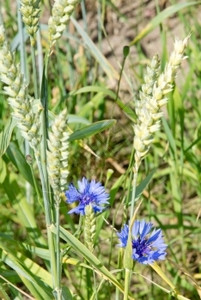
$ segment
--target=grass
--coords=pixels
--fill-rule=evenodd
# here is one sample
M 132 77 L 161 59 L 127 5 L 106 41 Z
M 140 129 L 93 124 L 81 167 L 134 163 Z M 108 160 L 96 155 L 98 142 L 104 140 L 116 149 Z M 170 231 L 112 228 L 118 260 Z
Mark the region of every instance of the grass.
M 168 2 L 166 10 L 150 0 L 155 12 L 148 22 L 144 17 L 145 3 L 139 8 L 142 18 L 138 18 L 138 32 L 134 32 L 126 49 L 121 43 L 122 54 L 116 58 L 116 49 L 110 48 L 110 57 L 105 56 L 105 40 L 111 47 L 112 35 L 107 33 L 107 24 L 112 17 L 117 19 L 124 26 L 131 21 L 126 13 L 122 12 L 122 7 L 113 1 L 96 1 L 97 7 L 90 1 L 83 1 L 77 6 L 69 24 L 61 37 L 56 43 L 47 65 L 46 54 L 48 50 L 48 29 L 47 22 L 51 11 L 49 1 L 43 1 L 41 5 L 40 31 L 37 35 L 37 45 L 31 49 L 29 37 L 22 28 L 20 15 L 16 16 L 12 1 L 6 0 L 0 7 L 8 41 L 15 54 L 17 62 L 21 62 L 22 71 L 29 83 L 28 92 L 31 96 L 39 99 L 34 102 L 35 109 L 41 102 L 46 113 L 40 124 L 44 139 L 41 153 L 44 159 L 36 160 L 33 149 L 29 147 L 11 117 L 12 109 L 9 105 L 2 84 L 0 94 L 0 254 L 0 299 L 113 299 L 117 300 L 124 299 L 200 299 L 201 295 L 200 283 L 201 279 L 200 259 L 201 237 L 200 221 L 201 171 L 200 165 L 201 135 L 200 124 L 201 110 L 200 97 L 201 53 L 199 13 L 200 1 L 189 1 L 185 3 Z M 133 189 L 133 171 L 135 150 L 133 146 L 133 124 L 138 120 L 135 111 L 135 100 L 144 81 L 146 67 L 152 57 L 144 51 L 145 41 L 157 31 L 157 45 L 154 50 L 160 54 L 163 70 L 173 47 L 171 40 L 174 36 L 173 29 L 166 24 L 175 19 L 181 28 L 181 39 L 191 33 L 186 52 L 187 58 L 182 64 L 161 121 L 161 129 L 154 134 L 154 141 L 149 152 L 141 163 L 138 173 L 135 192 Z M 71 215 L 67 212 L 73 207 L 67 203 L 64 195 L 50 188 L 45 161 L 47 142 L 44 137 L 47 130 L 51 128 L 55 119 L 64 108 L 68 108 L 69 147 L 63 151 L 69 151 L 68 164 L 69 175 L 65 183 L 75 183 L 84 176 L 90 180 L 101 181 L 110 195 L 110 206 L 102 213 L 97 215 L 94 242 L 94 253 L 89 250 L 84 236 L 85 228 L 84 216 Z M 135 201 L 134 211 L 136 219 L 150 221 L 158 228 L 162 229 L 165 241 L 168 246 L 166 259 L 153 266 L 136 263 L 134 268 L 125 273 L 124 266 L 129 263 L 129 255 L 126 263 L 123 256 L 129 253 L 115 245 L 119 244 L 116 234 L 129 219 L 132 196 Z M 92 39 L 90 12 L 98 18 L 93 21 L 97 29 L 96 37 Z M 116 65 L 111 61 L 115 56 Z M 57 203 L 57 192 L 60 198 Z

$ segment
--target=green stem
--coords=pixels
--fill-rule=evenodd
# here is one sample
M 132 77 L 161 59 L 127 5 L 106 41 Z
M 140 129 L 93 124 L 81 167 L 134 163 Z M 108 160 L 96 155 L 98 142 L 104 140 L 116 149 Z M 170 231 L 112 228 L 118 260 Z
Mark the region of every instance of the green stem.
M 34 89 L 34 93 L 35 99 L 38 99 L 39 97 L 38 80 L 37 71 L 36 65 L 36 61 L 35 50 L 34 46 L 31 46 L 31 53 L 32 61 L 33 75 Z
M 118 252 L 118 267 L 116 268 L 121 269 L 122 267 L 122 250 L 123 250 L 121 247 L 121 251 Z M 120 298 L 120 291 L 116 286 L 115 296 L 115 300 L 119 300 Z M 120 271 L 117 275 L 117 279 L 120 283 L 121 278 L 121 274 Z
M 136 194 L 137 178 L 138 174 L 139 164 L 135 163 L 134 167 L 133 176 L 132 192 L 131 204 L 130 215 L 130 222 L 131 222 L 134 212 L 135 198 Z
M 56 290 L 58 289 L 57 284 L 57 275 L 58 277 L 56 261 L 55 244 L 55 236 L 52 232 L 51 229 L 53 214 L 51 206 L 50 188 L 47 171 L 47 153 L 46 155 L 47 147 L 47 116 L 46 112 L 47 108 L 46 106 L 46 111 L 44 107 L 42 114 L 42 119 L 41 117 L 42 125 L 42 139 L 41 146 L 40 157 L 36 157 L 37 162 L 39 170 L 42 187 L 43 198 L 45 214 L 46 224 L 47 230 L 48 246 L 50 254 L 50 265 L 52 278 L 53 286 L 56 292 L 56 296 L 57 300 L 60 300 L 60 297 L 58 297 L 59 292 Z M 31 52 L 32 62 L 34 81 L 34 95 L 37 100 L 39 97 L 38 79 L 37 74 L 36 61 L 35 50 L 33 46 L 31 46 Z M 45 72 L 47 72 L 47 66 L 48 62 L 46 59 Z
M 20 41 L 20 61 L 21 73 L 23 74 L 25 82 L 28 82 L 26 64 L 26 57 L 25 44 L 23 30 L 23 25 L 22 18 L 20 10 L 20 0 L 17 1 L 18 9 L 18 25 Z M 31 186 L 27 181 L 26 184 L 26 198 L 28 203 L 32 204 L 32 190 Z M 30 155 L 30 150 L 29 143 L 26 139 L 25 141 L 25 156 Z
M 42 164 L 39 158 L 37 156 L 36 159 L 40 175 L 41 182 L 42 186 L 43 199 L 44 203 L 45 215 L 47 229 L 48 243 L 49 250 L 50 254 L 50 263 L 52 278 L 52 280 L 54 288 L 56 287 L 55 280 L 57 276 L 56 262 L 55 257 L 55 251 L 53 234 L 51 230 L 51 226 L 52 222 L 51 217 L 50 203 L 49 199 L 49 195 L 47 187 L 47 183 L 44 176 L 43 171 Z
M 98 298 L 97 295 L 98 297 L 97 292 L 97 287 L 96 278 L 96 274 L 94 268 L 93 269 L 93 274 L 94 286 L 94 290 L 95 300 L 98 300 Z
M 125 279 L 124 292 L 124 296 L 123 300 L 128 300 L 129 289 L 130 287 L 131 274 L 131 270 L 130 270 L 126 268 L 125 271 Z
M 56 196 L 56 201 L 55 205 L 56 211 L 56 261 L 57 267 L 56 282 L 55 282 L 56 284 L 57 300 L 61 300 L 62 299 L 61 282 L 61 274 L 62 270 L 61 259 L 60 242 L 60 237 L 59 239 L 60 233 L 60 197 L 58 196 Z

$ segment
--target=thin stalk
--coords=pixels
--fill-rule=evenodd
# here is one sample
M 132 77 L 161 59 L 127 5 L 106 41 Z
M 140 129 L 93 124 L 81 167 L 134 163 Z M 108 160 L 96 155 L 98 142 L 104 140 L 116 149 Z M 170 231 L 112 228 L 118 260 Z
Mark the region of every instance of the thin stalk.
M 47 153 L 46 155 L 47 147 L 47 126 L 48 128 L 47 120 L 46 111 L 43 104 L 43 108 L 42 116 L 41 120 L 42 124 L 41 128 L 42 132 L 42 141 L 41 146 L 40 157 L 36 157 L 38 168 L 39 170 L 42 187 L 43 198 L 45 214 L 46 224 L 47 230 L 48 246 L 50 254 L 50 264 L 52 279 L 53 286 L 56 292 L 57 299 L 60 300 L 57 293 L 57 275 L 58 277 L 56 261 L 55 246 L 55 237 L 51 230 L 52 220 L 53 215 L 51 205 L 50 188 L 47 171 Z M 31 53 L 33 73 L 34 89 L 34 95 L 37 100 L 39 97 L 39 93 L 38 80 L 36 62 L 35 48 L 31 45 Z M 47 73 L 48 60 L 46 60 L 45 71 Z
M 94 287 L 94 291 L 95 299 L 98 300 L 97 293 L 97 288 L 96 275 L 94 268 L 93 269 L 93 273 Z
M 136 193 L 137 180 L 139 165 L 138 163 L 135 163 L 133 171 L 133 177 L 132 192 L 131 202 L 130 217 L 130 222 L 131 222 L 134 212 L 135 199 Z
M 124 287 L 124 300 L 127 300 L 128 298 L 128 293 L 130 286 L 131 277 L 132 271 L 131 265 L 133 264 L 132 257 L 132 232 L 131 234 L 132 227 L 138 208 L 139 210 L 140 203 L 137 209 L 136 207 L 135 215 L 134 213 L 135 199 L 136 193 L 137 179 L 140 162 L 136 161 L 133 170 L 133 174 L 132 191 L 131 206 L 130 211 L 129 230 L 127 246 L 126 247 L 124 257 L 125 276 Z
M 125 279 L 124 292 L 124 296 L 123 300 L 128 300 L 129 289 L 130 287 L 131 274 L 131 270 L 130 270 L 126 268 L 125 271 Z
M 43 53 L 41 41 L 40 26 L 39 29 L 37 32 L 37 44 L 38 60 L 38 67 L 39 83 L 39 89 L 41 89 L 42 80 L 43 68 Z
M 42 187 L 43 199 L 44 203 L 45 217 L 47 229 L 48 242 L 48 246 L 50 254 L 50 265 L 52 277 L 53 286 L 56 287 L 55 280 L 57 276 L 56 262 L 55 257 L 55 251 L 53 234 L 50 227 L 52 223 L 51 217 L 50 208 L 49 194 L 47 190 L 47 183 L 44 176 L 43 171 L 42 164 L 39 158 L 37 156 L 36 159 L 39 171 Z
M 34 95 L 37 100 L 39 97 L 38 81 L 37 70 L 36 63 L 36 59 L 35 50 L 34 46 L 31 46 L 31 51 L 32 65 L 33 71 L 34 91 Z
M 51 257 L 51 266 L 52 280 L 55 293 L 55 298 L 59 300 L 61 299 L 60 280 L 60 271 L 58 272 L 58 264 L 60 264 L 60 247 L 57 254 L 59 245 L 57 242 L 59 238 L 59 231 L 58 227 L 59 217 L 59 210 L 53 211 L 54 207 L 51 205 L 52 203 L 50 188 L 47 170 L 47 147 L 48 149 L 47 143 L 47 139 L 48 117 L 48 110 L 47 95 L 43 95 L 44 99 L 41 98 L 43 107 L 42 118 L 42 133 L 41 156 L 41 165 L 45 181 L 45 189 L 47 197 L 44 200 L 46 207 L 45 212 L 48 217 L 47 221 L 48 233 L 48 244 Z M 55 217 L 55 212 L 57 220 L 56 223 L 58 223 L 57 226 L 56 241 L 55 240 L 55 235 L 50 229 L 51 224 L 52 224 Z M 44 70 L 45 74 L 45 78 L 47 78 L 48 56 L 46 56 L 45 61 L 45 68 Z M 56 256 L 59 255 L 59 258 Z M 57 243 L 58 245 L 54 244 Z M 59 269 L 60 270 L 60 265 Z
M 60 237 L 59 239 L 60 233 L 60 198 L 58 195 L 55 200 L 56 200 L 55 206 L 56 212 L 56 259 L 57 269 L 56 280 L 56 284 L 57 300 L 61 300 L 62 299 L 61 282 L 61 274 L 62 270 L 61 263 L 61 256 L 60 241 Z
M 22 18 L 20 10 L 20 0 L 18 0 L 17 4 L 18 6 L 18 25 L 20 40 L 20 62 L 21 72 L 24 76 L 25 81 L 28 82 L 27 78 L 26 59 L 25 44 L 23 30 L 23 25 Z M 32 193 L 32 189 L 30 183 L 26 182 L 26 198 L 27 202 L 31 204 L 32 200 L 31 199 Z M 25 147 L 24 151 L 26 156 L 29 155 L 30 155 L 30 149 L 29 144 L 27 140 L 25 140 Z
M 121 247 L 121 251 L 118 252 L 118 269 L 121 269 L 122 267 L 122 250 L 123 250 Z M 119 300 L 120 298 L 120 291 L 116 286 L 115 296 L 115 300 Z M 117 279 L 120 283 L 121 277 L 121 273 L 118 273 L 117 275 Z

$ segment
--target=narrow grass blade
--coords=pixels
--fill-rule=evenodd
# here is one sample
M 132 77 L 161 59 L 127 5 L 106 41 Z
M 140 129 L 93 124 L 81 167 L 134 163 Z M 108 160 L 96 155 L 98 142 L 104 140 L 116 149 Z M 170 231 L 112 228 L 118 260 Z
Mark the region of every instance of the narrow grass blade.
M 147 24 L 147 25 L 134 39 L 129 45 L 130 46 L 134 45 L 135 44 L 143 38 L 150 32 L 154 29 L 167 18 L 173 15 L 179 11 L 185 8 L 192 6 L 201 4 L 201 1 L 193 1 L 191 2 L 179 3 L 171 6 L 167 8 L 161 12 L 155 17 L 151 20 L 151 22 Z
M 109 78 L 114 79 L 118 79 L 119 75 L 118 73 L 112 66 L 108 61 L 102 54 L 100 51 L 92 41 L 88 35 L 82 28 L 76 20 L 72 17 L 71 16 L 71 20 L 78 32 L 82 37 L 86 45 L 91 53 L 99 63 L 100 65 L 100 66 L 108 76 Z
M 17 168 L 24 178 L 34 187 L 34 183 L 30 167 L 26 161 L 23 155 L 20 151 L 16 144 L 12 143 L 11 142 L 7 150 L 7 154 L 9 158 L 12 162 Z
M 81 129 L 76 131 L 70 135 L 69 141 L 75 141 L 73 140 L 83 139 L 85 138 L 96 134 L 102 132 L 102 131 L 107 129 L 114 125 L 116 122 L 117 121 L 113 119 L 111 120 L 106 120 L 97 122 L 85 127 Z
M 90 252 L 86 246 L 82 244 L 79 240 L 66 230 L 64 228 L 60 227 L 60 237 L 64 240 L 70 245 L 71 245 L 73 249 L 77 252 L 77 254 L 82 256 L 88 261 L 91 266 L 93 266 L 98 274 L 108 280 L 114 285 L 121 291 L 123 292 L 123 288 L 121 284 L 117 281 L 113 274 L 108 270 L 96 256 Z M 51 228 L 52 232 L 56 233 L 56 228 L 52 224 Z
M 173 281 L 170 281 L 166 275 L 158 265 L 156 262 L 151 265 L 151 266 L 158 275 L 170 286 L 173 291 L 174 295 L 178 298 L 176 299 L 185 300 L 190 300 L 190 299 L 178 294 L 176 286 L 171 282 Z
M 135 118 L 135 114 L 133 111 L 127 104 L 123 103 L 120 99 L 116 99 L 116 93 L 110 90 L 105 88 L 106 87 L 96 86 L 86 86 L 80 89 L 75 92 L 72 92 L 73 95 L 82 94 L 82 93 L 99 92 L 105 94 L 103 95 L 108 95 L 111 99 L 115 100 L 115 101 L 117 104 L 129 118 L 133 121 L 135 121 L 136 117 Z
M 5 153 L 10 143 L 11 138 L 13 130 L 16 125 L 16 121 L 15 121 L 12 119 L 10 119 L 7 123 L 4 129 L 0 134 L 0 157 Z
M 68 124 L 74 124 L 72 123 L 78 124 L 82 124 L 89 125 L 90 123 L 90 121 L 83 117 L 76 115 L 72 114 L 69 114 L 68 117 Z
M 153 176 L 156 171 L 156 169 L 155 169 L 153 170 L 152 170 L 142 182 L 137 186 L 136 191 L 136 195 L 135 197 L 136 199 L 140 197 L 140 196 L 143 192 L 150 182 Z
M 176 155 L 176 145 L 175 140 L 170 129 L 168 124 L 166 120 L 164 119 L 166 118 L 162 118 L 162 122 L 167 138 L 170 145 L 170 147 L 172 151 L 173 156 L 175 157 Z
M 6 177 L 7 171 L 6 164 L 2 158 L 0 156 L 0 183 L 3 183 Z
M 18 252 L 16 250 L 15 254 L 10 252 L 12 251 L 6 247 L 1 243 L 0 246 L 3 250 L 3 254 L 2 261 L 6 264 L 11 268 L 16 271 L 18 275 L 24 277 L 30 282 L 33 284 L 37 291 L 37 299 L 48 299 L 46 300 L 52 299 L 50 286 L 51 284 L 51 279 L 50 274 L 35 263 L 30 259 L 24 256 Z M 38 297 L 40 294 L 40 298 Z
M 97 93 L 100 92 L 111 97 L 113 99 L 117 98 L 116 97 L 116 94 L 112 91 L 106 88 L 105 87 L 92 85 L 93 86 L 86 86 L 81 88 L 77 90 L 72 92 L 72 95 L 74 95 L 86 93 L 97 92 Z
M 4 289 L 2 285 L 0 285 L 0 298 L 6 300 L 10 300 L 10 298 Z

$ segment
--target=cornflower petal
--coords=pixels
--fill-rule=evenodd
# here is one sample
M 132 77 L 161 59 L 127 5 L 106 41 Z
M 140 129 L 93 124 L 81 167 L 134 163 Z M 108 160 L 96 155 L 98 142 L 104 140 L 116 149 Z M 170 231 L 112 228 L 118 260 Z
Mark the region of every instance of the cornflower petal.
M 79 200 L 80 194 L 74 186 L 73 184 L 70 184 L 68 190 L 65 194 L 66 194 L 67 200 L 68 203 L 72 203 Z
M 126 247 L 128 238 L 129 229 L 128 225 L 125 224 L 121 231 L 122 232 L 118 232 L 117 235 L 118 236 L 121 243 L 122 244 L 118 244 L 119 247 L 124 247 L 122 248 Z
M 142 264 L 151 264 L 158 260 L 164 260 L 166 255 L 166 251 L 167 246 L 164 242 L 161 229 L 153 229 L 152 223 L 146 223 L 143 219 L 142 221 L 136 220 L 133 225 L 131 230 L 132 236 L 132 258 Z M 128 225 L 124 225 L 121 231 L 117 233 L 120 243 L 118 246 L 125 248 L 126 247 L 129 233 L 129 229 Z
M 66 192 L 67 203 L 72 203 L 76 201 L 80 202 L 79 203 L 77 207 L 72 209 L 68 212 L 69 214 L 74 213 L 78 214 L 85 215 L 85 208 L 87 205 L 91 205 L 93 209 L 94 213 L 101 212 L 105 209 L 105 205 L 109 204 L 108 200 L 110 196 L 106 193 L 104 188 L 100 182 L 96 182 L 95 180 L 89 181 L 84 177 L 82 178 L 83 179 L 78 181 L 78 189 L 72 184 L 70 184 L 67 191 Z

